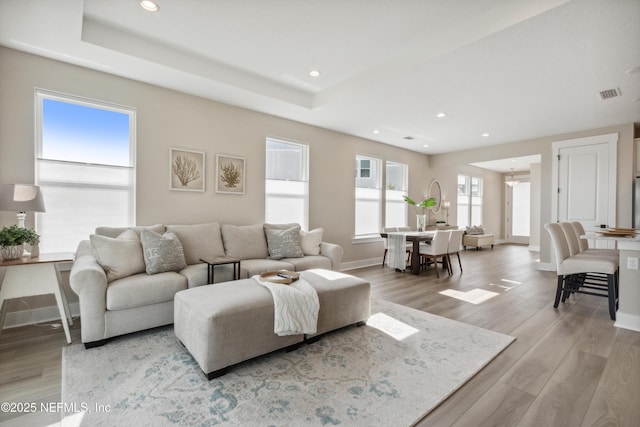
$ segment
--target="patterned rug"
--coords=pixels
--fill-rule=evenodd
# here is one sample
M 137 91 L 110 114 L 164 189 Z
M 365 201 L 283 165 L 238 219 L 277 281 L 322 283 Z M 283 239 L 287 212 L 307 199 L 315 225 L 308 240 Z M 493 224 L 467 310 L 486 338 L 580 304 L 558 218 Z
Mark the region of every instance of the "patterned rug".
M 472 377 L 512 342 L 514 338 L 381 300 L 373 300 L 372 315 L 366 326 L 345 328 L 324 336 L 317 342 L 289 353 L 280 351 L 237 365 L 225 376 L 207 381 L 196 362 L 174 336 L 172 327 L 165 327 L 113 339 L 102 347 L 86 350 L 80 343 L 63 349 L 62 376 L 62 395 L 66 412 L 62 425 L 155 426 L 169 425 L 188 426 L 238 425 L 245 426 L 408 426 L 418 421 Z

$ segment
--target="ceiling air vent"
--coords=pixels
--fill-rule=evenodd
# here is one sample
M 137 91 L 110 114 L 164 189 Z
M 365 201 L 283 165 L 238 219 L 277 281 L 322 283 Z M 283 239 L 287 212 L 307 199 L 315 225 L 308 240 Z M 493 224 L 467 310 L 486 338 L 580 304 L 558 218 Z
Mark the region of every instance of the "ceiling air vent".
M 406 136 L 402 139 L 404 139 L 408 141 L 414 140 L 415 138 L 411 136 Z
M 600 92 L 600 95 L 603 100 L 609 99 L 615 97 L 621 96 L 621 93 L 619 88 L 614 88 L 616 89 L 611 89 L 605 90 Z

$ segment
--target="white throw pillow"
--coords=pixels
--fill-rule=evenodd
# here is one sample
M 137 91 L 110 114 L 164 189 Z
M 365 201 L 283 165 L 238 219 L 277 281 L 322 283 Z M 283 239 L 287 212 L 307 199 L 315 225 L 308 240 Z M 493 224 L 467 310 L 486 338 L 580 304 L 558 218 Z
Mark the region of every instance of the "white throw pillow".
M 307 255 L 320 255 L 320 244 L 322 241 L 324 229 L 322 228 L 318 228 L 307 232 L 303 230 L 300 231 L 300 236 L 301 238 L 300 245 L 304 254 Z
M 109 282 L 136 274 L 145 272 L 145 264 L 140 240 L 137 235 L 133 230 L 127 230 L 115 238 L 108 237 L 97 235 L 90 235 L 90 239 L 93 253 L 98 263 L 105 271 Z

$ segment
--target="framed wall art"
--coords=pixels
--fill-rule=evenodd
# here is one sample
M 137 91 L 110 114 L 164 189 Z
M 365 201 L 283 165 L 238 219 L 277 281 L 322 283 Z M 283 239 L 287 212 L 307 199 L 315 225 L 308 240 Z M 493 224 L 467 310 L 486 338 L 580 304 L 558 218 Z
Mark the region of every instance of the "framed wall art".
M 205 192 L 205 152 L 182 149 L 170 148 L 170 190 Z
M 216 192 L 220 193 L 239 194 L 245 194 L 245 158 L 241 157 L 217 154 L 216 157 Z

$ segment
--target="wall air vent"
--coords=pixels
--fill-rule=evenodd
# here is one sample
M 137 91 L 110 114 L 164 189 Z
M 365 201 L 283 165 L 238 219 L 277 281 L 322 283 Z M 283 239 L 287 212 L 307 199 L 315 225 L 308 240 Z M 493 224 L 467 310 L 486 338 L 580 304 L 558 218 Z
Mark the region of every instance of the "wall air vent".
M 619 88 L 613 88 L 615 89 L 611 89 L 605 90 L 600 92 L 600 95 L 603 100 L 609 99 L 615 97 L 621 96 L 621 93 Z

